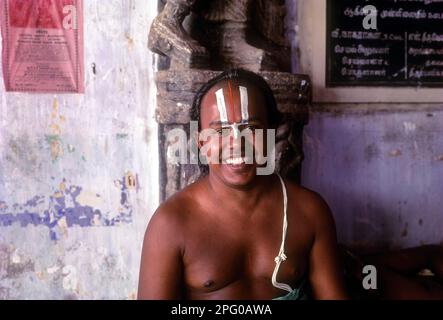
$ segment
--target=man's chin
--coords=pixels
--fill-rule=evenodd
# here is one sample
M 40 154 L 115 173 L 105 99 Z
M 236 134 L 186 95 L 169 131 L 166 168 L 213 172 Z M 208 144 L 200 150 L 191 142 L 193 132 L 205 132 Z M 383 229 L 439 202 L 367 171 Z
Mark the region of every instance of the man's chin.
M 232 165 L 224 164 L 219 166 L 219 174 L 224 182 L 228 185 L 235 188 L 241 188 L 249 186 L 252 183 L 256 176 L 257 169 L 255 165 L 250 165 L 246 164 L 240 165 Z

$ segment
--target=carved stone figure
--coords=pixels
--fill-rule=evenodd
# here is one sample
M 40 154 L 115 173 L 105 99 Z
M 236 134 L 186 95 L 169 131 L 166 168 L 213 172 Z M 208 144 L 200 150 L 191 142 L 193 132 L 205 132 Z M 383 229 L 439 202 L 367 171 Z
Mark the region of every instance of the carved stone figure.
M 162 12 L 156 17 L 151 28 L 149 39 L 149 46 L 152 51 L 167 56 L 171 59 L 171 69 L 189 68 L 210 69 L 219 69 L 231 67 L 241 67 L 255 71 L 290 71 L 290 59 L 287 41 L 285 39 L 285 0 L 168 0 Z M 187 17 L 190 18 L 185 28 L 184 22 Z

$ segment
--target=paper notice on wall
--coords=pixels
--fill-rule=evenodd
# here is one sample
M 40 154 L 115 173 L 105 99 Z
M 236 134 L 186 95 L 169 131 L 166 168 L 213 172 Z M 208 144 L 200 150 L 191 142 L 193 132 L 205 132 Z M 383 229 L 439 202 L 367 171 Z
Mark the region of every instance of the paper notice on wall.
M 83 28 L 83 8 L 81 0 L 0 0 L 1 4 L 0 8 L 3 51 L 2 61 L 4 82 L 7 91 L 36 92 L 67 92 L 80 93 L 84 92 Z

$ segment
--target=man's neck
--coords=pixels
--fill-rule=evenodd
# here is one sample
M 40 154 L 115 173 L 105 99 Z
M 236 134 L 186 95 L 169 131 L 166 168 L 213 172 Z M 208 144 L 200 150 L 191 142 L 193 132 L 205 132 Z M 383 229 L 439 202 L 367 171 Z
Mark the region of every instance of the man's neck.
M 273 175 L 269 176 L 256 176 L 249 185 L 238 187 L 228 185 L 215 175 L 210 173 L 207 180 L 208 190 L 212 196 L 213 199 L 219 203 L 230 207 L 237 208 L 241 207 L 243 212 L 249 212 L 256 207 L 261 200 L 270 195 L 270 187 L 275 185 L 275 178 Z

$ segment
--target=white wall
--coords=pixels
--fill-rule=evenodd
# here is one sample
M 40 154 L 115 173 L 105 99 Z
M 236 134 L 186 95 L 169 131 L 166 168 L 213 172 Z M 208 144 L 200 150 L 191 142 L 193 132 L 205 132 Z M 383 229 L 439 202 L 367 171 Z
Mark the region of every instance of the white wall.
M 144 231 L 149 218 L 158 204 L 158 168 L 157 127 L 154 120 L 155 90 L 153 79 L 153 58 L 146 45 L 149 26 L 156 13 L 157 1 L 151 0 L 84 0 L 85 36 L 85 71 L 86 91 L 84 95 L 6 93 L 2 82 L 0 91 L 0 299 L 130 299 L 136 296 L 141 245 Z M 134 177 L 138 183 L 132 189 L 125 177 Z

